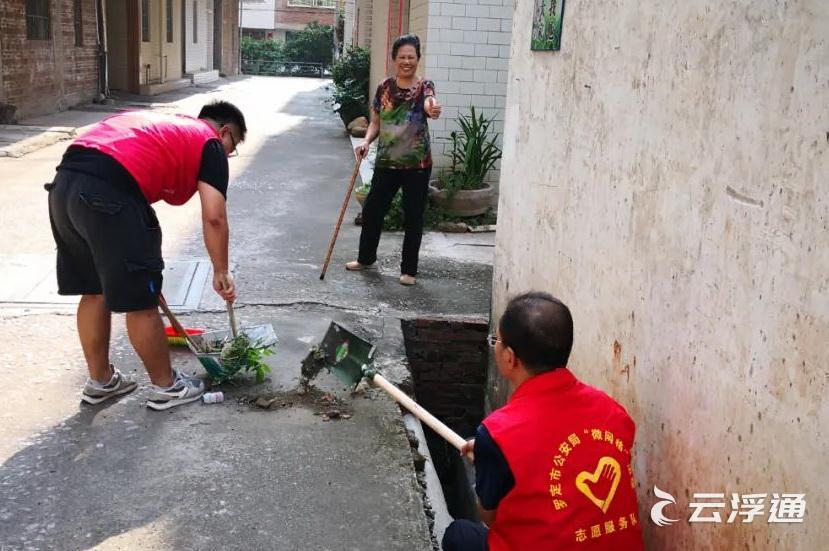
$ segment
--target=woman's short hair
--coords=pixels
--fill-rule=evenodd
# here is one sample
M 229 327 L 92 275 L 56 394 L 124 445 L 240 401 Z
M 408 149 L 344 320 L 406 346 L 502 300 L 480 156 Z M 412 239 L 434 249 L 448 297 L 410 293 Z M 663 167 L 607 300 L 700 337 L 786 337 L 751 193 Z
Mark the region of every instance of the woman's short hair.
M 566 366 L 571 352 L 573 340 L 573 320 L 568 307 L 548 293 L 540 292 L 530 292 L 515 297 L 510 300 L 500 320 L 499 327 L 502 344 L 511 348 L 529 371 L 535 374 Z
M 417 58 L 421 59 L 420 41 L 417 35 L 411 34 L 407 34 L 399 37 L 393 42 L 392 49 L 392 59 L 396 59 L 399 49 L 403 46 L 409 45 L 415 48 Z

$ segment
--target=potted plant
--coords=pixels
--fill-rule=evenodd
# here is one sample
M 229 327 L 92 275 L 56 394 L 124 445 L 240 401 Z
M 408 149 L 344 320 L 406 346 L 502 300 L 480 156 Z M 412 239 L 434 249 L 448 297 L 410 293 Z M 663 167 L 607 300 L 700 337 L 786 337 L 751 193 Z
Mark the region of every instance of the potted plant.
M 332 68 L 332 76 L 334 87 L 331 98 L 331 102 L 335 112 L 339 114 L 345 126 L 358 117 L 369 117 L 369 85 L 370 51 L 364 48 L 349 49 L 347 53 L 339 58 Z
M 371 188 L 370 183 L 368 184 L 363 184 L 356 188 L 354 192 L 355 197 L 360 205 L 363 206 L 366 198 Z
M 490 208 L 494 188 L 484 182 L 487 174 L 501 157 L 502 153 L 497 144 L 498 134 L 491 135 L 490 131 L 493 121 L 476 112 L 474 107 L 470 107 L 470 115 L 461 115 L 458 120 L 460 131 L 454 131 L 449 135 L 452 144 L 451 155 L 451 167 L 439 175 L 437 181 L 430 185 L 430 196 L 437 206 L 453 216 L 469 217 L 483 214 Z

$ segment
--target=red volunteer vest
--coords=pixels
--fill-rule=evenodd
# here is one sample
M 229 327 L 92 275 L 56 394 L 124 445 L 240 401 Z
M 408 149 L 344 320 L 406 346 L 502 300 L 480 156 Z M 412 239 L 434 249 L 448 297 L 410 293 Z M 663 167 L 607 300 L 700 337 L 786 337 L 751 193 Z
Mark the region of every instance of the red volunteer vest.
M 532 551 L 591 550 L 638 551 L 644 549 L 630 456 L 636 426 L 623 407 L 603 392 L 578 381 L 569 370 L 563 368 L 529 378 L 516 390 L 507 404 L 487 417 L 483 423 L 503 453 L 515 479 L 515 486 L 498 504 L 496 519 L 489 530 L 488 543 L 490 551 Z
M 146 111 L 134 111 L 110 117 L 93 126 L 90 130 L 74 140 L 72 145 L 95 149 L 110 156 L 120 163 L 135 179 L 148 202 L 153 203 L 162 200 L 173 205 L 182 205 L 196 193 L 203 149 L 208 140 L 219 140 L 218 134 L 206 121 L 187 116 L 164 114 Z

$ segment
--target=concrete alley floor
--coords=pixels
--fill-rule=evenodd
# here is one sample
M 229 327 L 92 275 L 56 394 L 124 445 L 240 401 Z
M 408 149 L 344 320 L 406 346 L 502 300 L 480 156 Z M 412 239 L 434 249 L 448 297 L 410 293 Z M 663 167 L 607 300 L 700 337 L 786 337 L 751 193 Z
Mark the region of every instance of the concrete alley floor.
M 159 414 L 144 407 L 145 388 L 105 407 L 80 406 L 78 396 L 87 373 L 75 332 L 73 302 L 57 299 L 50 279 L 54 252 L 42 184 L 50 180 L 68 142 L 60 142 L 17 158 L 0 158 L 0 217 L 5 237 L 0 244 L 0 274 L 6 283 L 0 294 L 0 549 L 62 549 L 427 550 L 433 548 L 399 408 L 376 390 L 354 399 L 324 376 L 318 386 L 337 395 L 351 419 L 325 422 L 319 414 L 329 407 L 315 396 L 296 396 L 301 359 L 335 319 L 378 344 L 380 368 L 395 382 L 410 385 L 399 319 L 435 314 L 487 317 L 489 310 L 492 234 L 426 235 L 417 287 L 404 288 L 397 281 L 402 234 L 383 235 L 377 271 L 346 273 L 341 265 L 355 257 L 360 229 L 352 224 L 359 207 L 352 200 L 325 282 L 317 278 L 353 165 L 353 153 L 341 124 L 326 104 L 325 80 L 256 77 L 235 79 L 216 86 L 154 98 L 155 108 L 196 115 L 202 103 L 214 98 L 230 99 L 245 111 L 250 132 L 237 157 L 231 158 L 229 201 L 232 263 L 239 291 L 237 317 L 242 325 L 272 323 L 280 337 L 269 380 L 260 386 L 249 380 L 223 385 L 227 401 L 213 405 L 195 403 Z M 197 200 L 182 207 L 158 206 L 166 260 L 205 260 Z M 228 322 L 223 303 L 208 286 L 196 296 L 195 307 L 179 307 L 184 325 L 223 330 Z M 146 385 L 147 378 L 125 335 L 123 316 L 114 317 L 112 361 Z M 90 108 L 22 122 L 43 127 L 75 127 L 92 123 L 108 113 Z M 173 364 L 189 372 L 203 373 L 195 358 L 178 350 Z M 263 411 L 250 404 L 258 397 L 275 398 L 282 407 Z

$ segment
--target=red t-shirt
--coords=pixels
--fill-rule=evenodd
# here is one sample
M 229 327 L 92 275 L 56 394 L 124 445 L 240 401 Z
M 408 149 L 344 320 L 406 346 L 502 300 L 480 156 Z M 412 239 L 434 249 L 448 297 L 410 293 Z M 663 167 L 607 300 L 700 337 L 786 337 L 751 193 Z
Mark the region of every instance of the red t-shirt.
M 644 549 L 631 463 L 631 451 L 636 426 L 623 407 L 603 392 L 580 382 L 565 367 L 530 378 L 519 386 L 507 404 L 486 418 L 483 424 L 501 451 L 515 480 L 513 488 L 499 501 L 495 520 L 488 533 L 488 543 L 490 551 L 615 550 L 636 551 Z

